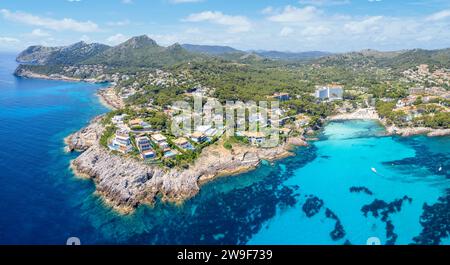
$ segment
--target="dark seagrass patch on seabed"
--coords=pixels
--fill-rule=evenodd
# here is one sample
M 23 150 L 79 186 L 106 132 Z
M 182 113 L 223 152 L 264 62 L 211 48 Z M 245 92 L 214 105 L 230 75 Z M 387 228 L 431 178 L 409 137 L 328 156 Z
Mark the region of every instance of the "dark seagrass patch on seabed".
M 352 186 L 354 187 L 350 187 L 349 191 L 353 193 L 360 193 L 362 192 L 368 195 L 373 195 L 373 192 L 369 189 L 366 187 L 358 187 Z
M 323 200 L 322 200 L 315 196 L 311 195 L 306 200 L 302 207 L 303 212 L 305 213 L 307 217 L 311 217 L 317 214 L 321 209 L 324 204 Z
M 376 199 L 371 203 L 363 206 L 361 210 L 366 218 L 370 212 L 376 218 L 381 217 L 381 221 L 385 223 L 386 227 L 386 239 L 387 237 L 386 245 L 394 245 L 398 236 L 394 231 L 395 228 L 392 222 L 389 218 L 392 213 L 400 212 L 402 208 L 403 202 L 407 201 L 411 203 L 413 199 L 405 195 L 403 198 L 397 199 L 392 202 L 388 203 L 382 200 Z
M 168 205 L 162 205 L 166 214 L 160 222 L 152 227 L 148 228 L 146 232 L 135 236 L 131 241 L 138 242 L 147 242 L 151 244 L 163 244 L 170 241 L 174 244 L 191 244 L 195 241 L 199 244 L 246 244 L 252 236 L 262 229 L 265 223 L 276 215 L 277 209 L 296 206 L 299 187 L 282 185 L 284 181 L 294 175 L 293 171 L 303 164 L 305 165 L 316 158 L 316 147 L 312 146 L 294 150 L 298 155 L 283 159 L 284 170 L 277 162 L 272 166 L 264 166 L 251 172 L 245 173 L 251 176 L 260 175 L 265 176 L 249 185 L 222 192 L 216 188 L 220 183 L 239 182 L 244 176 L 225 178 L 206 184 L 198 195 L 185 203 L 181 208 Z
M 328 208 L 326 208 L 325 215 L 328 218 L 335 220 L 335 224 L 334 231 L 333 229 L 330 233 L 331 238 L 335 241 L 343 238 L 346 234 L 343 226 L 340 220 L 334 212 L 333 212 Z M 345 243 L 345 244 L 349 243 L 348 239 Z
M 422 167 L 427 169 L 431 173 L 435 175 L 445 176 L 446 178 L 450 178 L 450 152 L 442 153 L 435 153 L 430 151 L 429 147 L 423 144 L 419 140 L 421 136 L 417 137 L 399 137 L 395 138 L 396 140 L 406 144 L 415 150 L 415 156 L 402 159 L 398 160 L 390 161 L 383 162 L 383 165 L 390 166 L 395 166 L 397 170 L 402 170 L 418 172 L 416 169 Z
M 436 245 L 441 243 L 443 238 L 448 238 L 450 235 L 450 189 L 448 189 L 445 195 L 439 198 L 437 202 L 431 205 L 425 203 L 423 207 L 423 212 L 420 218 L 420 223 L 423 228 L 419 235 L 413 238 L 414 243 L 424 245 Z

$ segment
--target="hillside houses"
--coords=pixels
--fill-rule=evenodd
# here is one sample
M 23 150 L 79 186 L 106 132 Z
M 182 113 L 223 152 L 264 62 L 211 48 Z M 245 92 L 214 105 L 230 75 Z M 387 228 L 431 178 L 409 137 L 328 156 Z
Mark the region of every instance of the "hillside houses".
M 136 144 L 139 151 L 141 155 L 142 159 L 146 160 L 147 159 L 151 159 L 155 158 L 156 155 L 154 149 L 153 151 L 152 145 L 148 137 L 144 136 L 142 137 L 137 137 L 136 140 Z
M 110 150 L 117 151 L 124 154 L 129 153 L 133 148 L 129 134 L 129 132 L 125 130 L 117 130 L 115 134 L 113 139 L 109 145 L 108 146 Z

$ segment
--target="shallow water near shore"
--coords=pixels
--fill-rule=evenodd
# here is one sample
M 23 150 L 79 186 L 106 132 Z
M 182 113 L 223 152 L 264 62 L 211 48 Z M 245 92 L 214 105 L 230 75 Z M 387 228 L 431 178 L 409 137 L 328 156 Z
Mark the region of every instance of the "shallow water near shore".
M 320 136 L 320 140 L 295 150 L 296 155 L 273 163 L 264 163 L 256 170 L 235 176 L 223 177 L 204 185 L 198 195 L 179 206 L 157 202 L 155 206 L 141 206 L 132 215 L 121 216 L 104 205 L 101 199 L 94 194 L 95 189 L 92 181 L 76 178 L 69 169 L 69 162 L 78 155 L 64 153 L 64 137 L 86 125 L 91 118 L 108 110 L 98 102 L 95 92 L 104 85 L 18 78 L 11 76 L 15 66 L 13 55 L 0 55 L 0 135 L 5 142 L 0 152 L 0 244 L 64 244 L 68 237 L 77 236 L 83 244 L 340 244 L 346 243 L 365 244 L 368 237 L 377 236 L 385 244 L 393 237 L 386 235 L 386 222 L 370 213 L 365 216 L 361 209 L 377 199 L 389 203 L 408 195 L 412 202 L 403 201 L 401 209 L 388 215 L 396 237 L 395 244 L 409 244 L 422 230 L 419 219 L 423 212 L 423 203 L 434 204 L 450 186 L 449 177 L 450 137 L 429 138 L 421 136 L 405 138 L 383 136 L 383 128 L 373 121 L 356 121 L 334 122 L 328 124 Z M 323 205 L 314 216 L 307 217 L 302 207 L 312 195 L 323 201 Z M 329 234 L 336 227 L 336 217 L 346 234 L 334 241 Z M 350 187 L 364 187 L 374 193 L 350 192 Z M 335 213 L 335 219 L 326 216 L 326 208 Z M 443 238 L 442 243 L 449 244 L 450 240 Z M 375 167 L 377 174 L 370 169 Z

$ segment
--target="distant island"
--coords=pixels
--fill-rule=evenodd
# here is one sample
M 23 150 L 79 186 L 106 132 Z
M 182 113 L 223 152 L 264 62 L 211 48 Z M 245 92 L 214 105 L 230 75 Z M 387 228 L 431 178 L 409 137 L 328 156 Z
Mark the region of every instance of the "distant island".
M 81 155 L 71 162 L 71 166 L 76 175 L 93 179 L 98 193 L 111 206 L 123 213 L 130 213 L 141 204 L 152 204 L 158 196 L 165 201 L 180 203 L 196 194 L 202 184 L 218 176 L 234 174 L 257 167 L 262 160 L 273 160 L 291 155 L 291 146 L 303 146 L 316 135 L 328 120 L 377 119 L 384 125 L 388 134 L 437 136 L 450 134 L 450 49 L 438 50 L 413 50 L 390 52 L 367 50 L 342 54 L 332 54 L 321 52 L 294 53 L 270 51 L 242 51 L 226 46 L 210 46 L 186 44 L 176 44 L 166 47 L 160 46 L 146 35 L 132 38 L 117 46 L 80 42 L 64 47 L 31 46 L 17 56 L 18 66 L 14 74 L 21 77 L 109 83 L 109 88 L 99 91 L 100 100 L 111 108 L 110 112 L 94 119 L 89 125 L 65 139 L 68 151 L 81 151 Z M 206 99 L 213 99 L 224 104 L 228 101 L 277 101 L 280 105 L 276 115 L 270 111 L 266 118 L 261 116 L 267 109 L 259 107 L 259 113 L 246 115 L 243 127 L 254 121 L 258 124 L 259 131 L 232 136 L 225 134 L 225 129 L 212 126 L 199 126 L 181 135 L 174 135 L 170 129 L 179 112 L 175 103 L 182 100 L 191 104 L 196 96 Z M 280 127 L 266 126 L 280 134 L 277 146 L 264 147 L 267 137 L 261 128 L 263 122 Z

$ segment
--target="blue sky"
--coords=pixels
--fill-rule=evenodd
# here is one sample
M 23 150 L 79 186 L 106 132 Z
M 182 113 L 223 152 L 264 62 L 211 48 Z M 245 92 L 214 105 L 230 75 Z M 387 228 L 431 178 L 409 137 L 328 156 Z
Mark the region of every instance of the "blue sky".
M 0 5 L 0 50 L 16 51 L 35 44 L 58 46 L 65 45 L 82 40 L 89 42 L 98 42 L 115 45 L 132 36 L 146 34 L 162 45 L 169 45 L 177 42 L 182 43 L 227 45 L 242 49 L 258 49 L 292 51 L 302 51 L 317 50 L 339 52 L 366 49 L 393 50 L 417 48 L 433 49 L 450 47 L 450 0 L 281 0 L 277 1 L 261 0 L 73 0 L 1 0 Z

